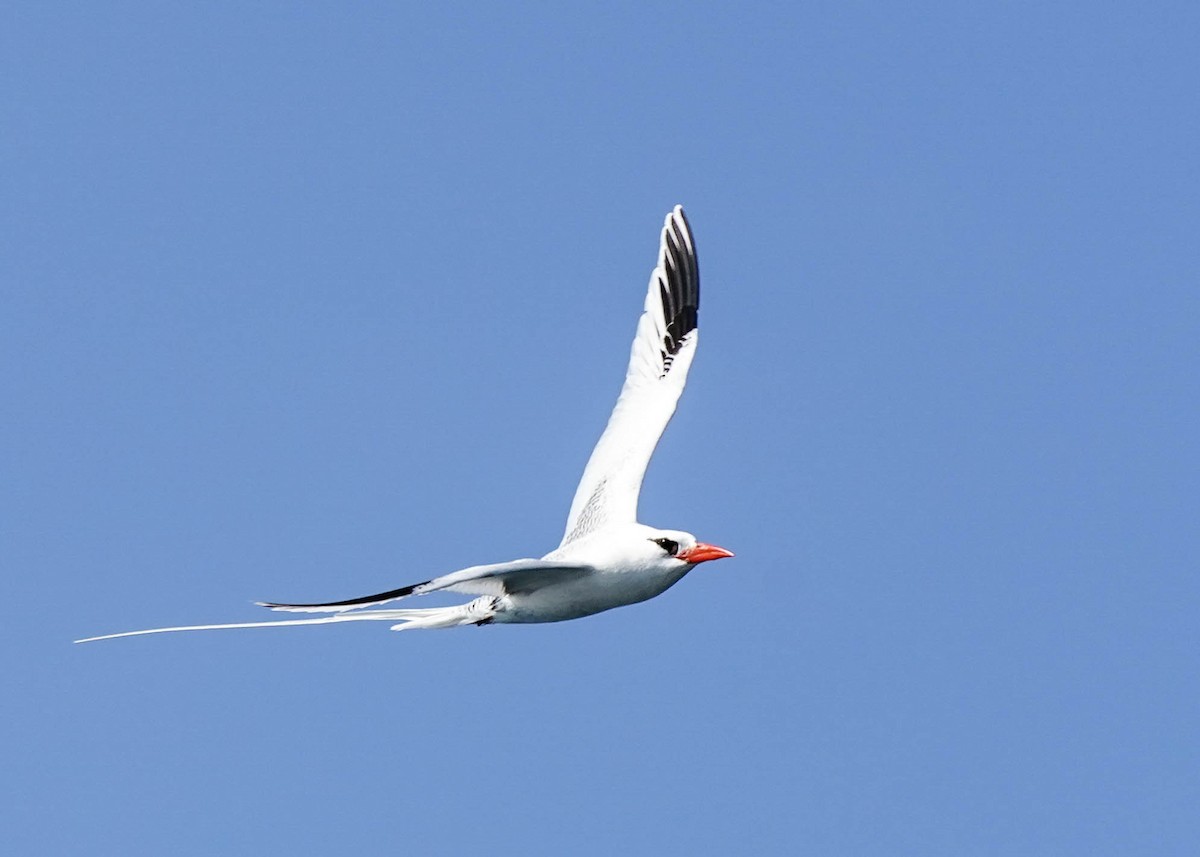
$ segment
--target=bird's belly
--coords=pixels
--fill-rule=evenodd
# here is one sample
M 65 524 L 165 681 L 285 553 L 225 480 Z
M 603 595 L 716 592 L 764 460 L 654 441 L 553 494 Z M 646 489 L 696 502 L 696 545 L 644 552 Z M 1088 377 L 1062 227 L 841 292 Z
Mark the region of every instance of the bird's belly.
M 643 601 L 658 595 L 682 578 L 685 571 L 677 574 L 601 573 L 584 578 L 546 586 L 535 591 L 507 596 L 505 609 L 496 614 L 494 621 L 498 623 L 536 623 L 564 621 Z

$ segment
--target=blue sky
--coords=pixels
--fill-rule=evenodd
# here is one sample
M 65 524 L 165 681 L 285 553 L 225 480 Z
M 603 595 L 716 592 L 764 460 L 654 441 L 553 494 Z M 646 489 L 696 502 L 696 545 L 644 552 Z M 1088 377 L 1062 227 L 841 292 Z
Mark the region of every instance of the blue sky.
M 1187 854 L 1200 835 L 1197 531 L 1200 140 L 1200 15 L 1193 4 L 552 4 L 15 4 L 0 26 L 0 290 L 4 473 L 0 530 L 6 584 L 3 834 L 15 854 L 362 854 Z M 71 646 L 82 635 L 170 624 L 257 619 L 253 599 L 335 599 L 390 588 L 470 564 L 541 554 L 556 545 L 577 478 L 615 399 L 665 211 L 684 203 L 701 253 L 703 339 L 686 395 L 647 476 L 640 516 L 736 550 L 649 603 L 566 624 L 394 635 L 375 624 L 167 636 Z

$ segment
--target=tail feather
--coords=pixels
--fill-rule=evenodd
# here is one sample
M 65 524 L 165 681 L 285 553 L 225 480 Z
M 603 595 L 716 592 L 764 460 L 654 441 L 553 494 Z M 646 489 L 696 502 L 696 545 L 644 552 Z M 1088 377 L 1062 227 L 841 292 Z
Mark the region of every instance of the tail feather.
M 385 617 L 399 621 L 390 628 L 395 631 L 421 629 L 435 629 L 448 628 L 471 624 L 479 625 L 492 623 L 495 615 L 498 599 L 493 596 L 483 596 L 465 604 L 446 607 L 416 608 L 372 611 L 379 619 Z
M 368 610 L 302 619 L 164 627 L 103 635 L 79 639 L 75 643 L 83 643 L 115 638 L 184 631 L 214 630 L 327 624 L 352 621 L 391 621 L 400 623 L 392 626 L 392 630 L 448 628 L 469 624 L 485 624 L 491 622 L 495 614 L 496 598 L 486 595 L 466 604 L 445 607 L 381 610 Z

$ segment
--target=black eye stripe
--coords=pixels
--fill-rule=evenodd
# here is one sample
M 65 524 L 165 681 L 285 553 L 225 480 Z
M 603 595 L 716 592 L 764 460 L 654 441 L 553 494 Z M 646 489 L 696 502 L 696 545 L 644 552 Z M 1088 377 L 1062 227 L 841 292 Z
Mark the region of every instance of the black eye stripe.
M 677 554 L 679 549 L 679 544 L 671 539 L 663 537 L 652 540 L 662 548 L 668 554 L 673 556 Z

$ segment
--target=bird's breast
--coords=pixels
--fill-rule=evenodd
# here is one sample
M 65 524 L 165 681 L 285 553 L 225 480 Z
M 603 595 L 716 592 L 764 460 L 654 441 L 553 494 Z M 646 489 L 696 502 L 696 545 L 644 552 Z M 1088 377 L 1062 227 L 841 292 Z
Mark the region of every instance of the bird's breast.
M 550 584 L 533 591 L 507 596 L 505 607 L 494 619 L 499 623 L 534 623 L 564 621 L 643 601 L 659 595 L 683 577 L 687 569 L 676 572 L 641 571 L 611 572 L 599 571 L 581 578 Z

